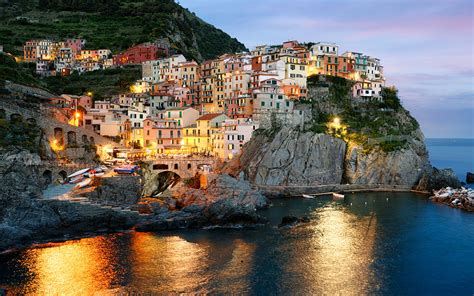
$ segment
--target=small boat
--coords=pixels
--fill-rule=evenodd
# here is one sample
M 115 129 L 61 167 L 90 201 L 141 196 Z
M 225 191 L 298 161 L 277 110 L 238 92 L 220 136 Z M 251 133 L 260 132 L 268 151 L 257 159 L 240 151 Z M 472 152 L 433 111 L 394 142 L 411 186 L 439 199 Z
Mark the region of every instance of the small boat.
M 99 172 L 92 170 L 91 171 L 85 174 L 85 176 L 89 178 L 96 177 L 101 177 L 106 173 L 102 172 Z
M 74 177 L 82 175 L 86 173 L 91 169 L 89 168 L 84 168 L 86 169 L 82 169 L 78 171 L 77 171 L 72 174 L 66 177 L 69 179 L 74 178 Z
M 76 184 L 77 185 L 73 188 L 77 189 L 85 187 L 89 185 L 92 181 L 92 179 L 88 178 L 84 180 Z
M 302 194 L 303 197 L 309 199 L 314 199 L 314 196 L 309 195 L 305 194 Z
M 344 195 L 343 194 L 333 193 L 332 194 L 334 199 L 344 199 Z
M 135 173 L 138 169 L 138 166 L 134 165 L 124 165 L 114 169 L 114 173 L 115 172 L 119 174 L 131 174 Z
M 84 179 L 84 175 L 79 175 L 74 177 L 68 180 L 70 181 L 67 183 L 71 184 L 75 184 L 82 181 Z

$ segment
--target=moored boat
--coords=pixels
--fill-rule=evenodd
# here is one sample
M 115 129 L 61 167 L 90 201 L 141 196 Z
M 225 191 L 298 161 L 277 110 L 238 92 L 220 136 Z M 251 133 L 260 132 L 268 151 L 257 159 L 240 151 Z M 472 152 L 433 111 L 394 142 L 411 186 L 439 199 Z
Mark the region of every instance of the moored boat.
M 332 193 L 334 199 L 344 199 L 344 195 L 342 194 L 336 193 Z
M 84 175 L 80 175 L 76 176 L 72 178 L 70 178 L 68 183 L 71 184 L 75 184 L 82 181 L 84 179 Z
M 92 181 L 92 179 L 88 178 L 87 178 L 82 181 L 76 184 L 77 185 L 73 188 L 77 189 L 85 187 L 89 185 Z
M 124 165 L 114 169 L 114 173 L 115 172 L 119 174 L 132 174 L 138 171 L 139 167 L 135 165 Z
M 86 168 L 75 172 L 72 174 L 66 177 L 69 179 L 71 179 L 77 176 L 80 176 L 86 173 L 90 170 L 90 168 Z
M 303 197 L 309 199 L 314 199 L 314 196 L 309 195 L 305 194 L 302 194 Z

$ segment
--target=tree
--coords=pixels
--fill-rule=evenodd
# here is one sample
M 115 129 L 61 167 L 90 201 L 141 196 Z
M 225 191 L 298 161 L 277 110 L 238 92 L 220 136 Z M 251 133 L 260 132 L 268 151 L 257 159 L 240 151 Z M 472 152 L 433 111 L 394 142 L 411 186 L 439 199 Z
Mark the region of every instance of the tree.
M 398 90 L 394 87 L 386 87 L 382 89 L 381 94 L 383 102 L 384 103 L 386 107 L 391 108 L 395 110 L 399 109 L 401 107 L 401 103 L 399 98 L 398 95 Z

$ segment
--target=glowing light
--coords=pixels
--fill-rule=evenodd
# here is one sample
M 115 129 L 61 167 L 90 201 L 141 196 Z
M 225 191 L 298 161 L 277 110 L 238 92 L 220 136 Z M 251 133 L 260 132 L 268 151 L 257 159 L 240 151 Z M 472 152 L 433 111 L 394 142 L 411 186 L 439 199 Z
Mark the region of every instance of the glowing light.
M 93 95 L 93 93 L 89 91 L 88 93 L 87 91 L 87 96 L 92 97 Z
M 134 84 L 130 86 L 130 92 L 133 93 L 143 93 L 144 91 L 143 87 L 139 84 Z
M 74 126 L 78 127 L 79 126 L 79 122 L 81 117 L 81 113 L 77 111 L 76 111 L 69 121 L 68 120 L 68 124 Z
M 340 118 L 339 117 L 335 117 L 333 120 L 333 123 L 336 125 L 340 125 Z
M 56 139 L 55 139 L 51 141 L 50 144 L 51 149 L 56 152 L 64 150 L 64 146 L 60 144 L 58 140 Z

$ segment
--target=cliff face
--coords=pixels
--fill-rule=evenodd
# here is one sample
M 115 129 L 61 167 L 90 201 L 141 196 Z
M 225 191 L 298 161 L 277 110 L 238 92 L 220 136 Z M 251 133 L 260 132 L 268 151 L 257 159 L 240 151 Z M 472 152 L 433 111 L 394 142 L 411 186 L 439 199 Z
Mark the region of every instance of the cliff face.
M 399 185 L 409 185 L 413 186 L 417 184 L 423 173 L 431 167 L 429 163 L 427 151 L 423 143 L 413 139 L 403 148 L 399 150 L 391 152 L 385 152 L 380 149 L 365 153 L 362 147 L 357 145 L 348 145 L 344 165 L 344 183 L 355 184 L 376 184 Z
M 423 142 L 413 139 L 403 148 L 397 151 L 387 152 L 377 149 L 367 152 L 361 146 L 352 144 L 347 145 L 343 140 L 327 135 L 308 132 L 302 132 L 288 128 L 283 128 L 272 137 L 263 133 L 258 134 L 245 146 L 244 151 L 239 160 L 239 166 L 251 182 L 257 185 L 298 185 L 355 184 L 416 185 L 424 173 L 431 168 L 426 149 Z
M 431 190 L 442 179 L 451 180 L 455 183 L 452 178 L 440 172 L 435 178 L 428 177 L 435 172 L 430 163 L 427 150 L 424 143 L 424 137 L 416 121 L 400 104 L 395 89 L 386 89 L 381 100 L 361 100 L 350 97 L 351 82 L 342 78 L 324 77 L 313 77 L 309 80 L 308 101 L 299 103 L 310 109 L 304 126 L 279 128 L 277 122 L 272 129 L 257 132 L 249 143 L 244 146 L 243 152 L 239 159 L 227 165 L 225 171 L 235 173 L 243 171 L 247 179 L 257 185 L 314 185 L 359 184 L 402 185 L 415 187 L 423 177 L 424 182 L 417 187 L 418 190 Z M 339 130 L 331 130 L 331 123 L 337 115 L 341 121 Z
M 240 160 L 240 164 L 249 180 L 254 184 L 263 185 L 307 185 L 330 184 L 340 183 L 342 179 L 344 166 L 343 167 L 346 145 L 343 141 L 324 134 L 315 134 L 311 132 L 303 132 L 285 127 L 278 131 L 273 137 L 264 133 L 259 134 L 246 146 Z

